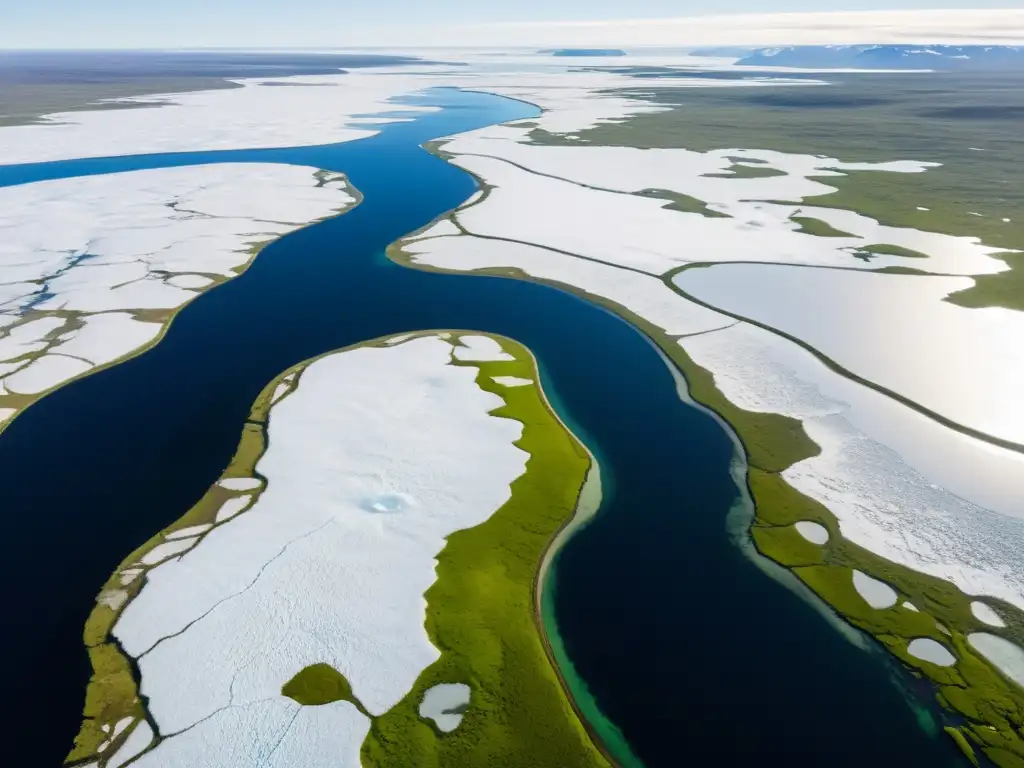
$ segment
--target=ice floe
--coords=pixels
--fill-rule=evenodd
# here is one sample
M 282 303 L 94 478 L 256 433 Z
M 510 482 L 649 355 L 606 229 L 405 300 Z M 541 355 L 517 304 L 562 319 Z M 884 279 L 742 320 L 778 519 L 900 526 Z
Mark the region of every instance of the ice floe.
M 523 432 L 519 422 L 489 415 L 503 399 L 478 388 L 476 367 L 450 364 L 454 343 L 427 335 L 396 346 L 358 348 L 326 356 L 307 366 L 294 393 L 272 408 L 268 448 L 256 466 L 268 484 L 252 508 L 226 525 L 213 528 L 187 555 L 152 569 L 142 590 L 125 608 L 113 631 L 127 652 L 138 659 L 142 692 L 162 733 L 174 734 L 136 764 L 143 766 L 335 765 L 340 758 L 355 764 L 370 722 L 348 703 L 303 709 L 280 694 L 281 686 L 307 665 L 326 662 L 345 674 L 358 698 L 374 716 L 387 711 L 407 694 L 422 671 L 439 657 L 425 630 L 425 593 L 436 578 L 435 559 L 450 533 L 482 523 L 510 497 L 510 483 L 525 471 L 527 455 L 513 445 Z M 463 335 L 475 357 L 492 360 L 502 350 L 494 341 Z
M 169 314 L 195 297 L 197 290 L 234 277 L 252 259 L 254 244 L 270 241 L 309 223 L 331 215 L 356 202 L 343 177 L 303 167 L 273 164 L 223 164 L 126 172 L 0 188 L 0 352 L 0 394 L 37 395 L 155 342 L 166 322 L 143 314 L 148 310 Z

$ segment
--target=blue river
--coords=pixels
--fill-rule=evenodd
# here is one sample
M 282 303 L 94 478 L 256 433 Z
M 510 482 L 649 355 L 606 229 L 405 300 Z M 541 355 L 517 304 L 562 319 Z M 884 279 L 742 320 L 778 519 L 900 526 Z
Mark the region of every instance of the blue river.
M 740 494 L 729 470 L 735 453 L 731 438 L 710 414 L 680 401 L 672 374 L 647 338 L 616 315 L 561 290 L 510 278 L 435 274 L 402 267 L 384 257 L 385 246 L 466 200 L 476 190 L 473 178 L 421 149 L 427 140 L 537 113 L 533 106 L 493 96 L 442 89 L 417 99 L 443 108 L 407 122 L 387 124 L 372 138 L 330 146 L 119 157 L 0 167 L 0 186 L 129 170 L 228 162 L 271 162 L 307 165 L 346 173 L 365 198 L 361 206 L 341 216 L 288 235 L 265 249 L 243 275 L 203 295 L 182 311 L 155 349 L 59 390 L 21 414 L 0 437 L 0 469 L 7 553 L 0 560 L 0 574 L 8 592 L 8 630 L 2 634 L 7 765 L 60 766 L 78 727 L 89 669 L 80 637 L 97 590 L 124 555 L 185 512 L 228 465 L 254 398 L 273 376 L 305 358 L 374 337 L 420 329 L 461 328 L 507 335 L 529 346 L 540 360 L 543 383 L 561 414 L 599 456 L 608 489 L 599 515 L 570 541 L 555 563 L 557 589 L 549 590 L 559 634 L 577 675 L 569 675 L 575 698 L 592 701 L 622 733 L 632 753 L 619 755 L 623 764 L 670 768 L 685 764 L 740 765 L 752 761 L 789 766 L 871 768 L 962 765 L 952 742 L 920 724 L 934 694 L 878 653 L 857 649 L 805 601 L 764 574 L 728 537 L 725 518 Z

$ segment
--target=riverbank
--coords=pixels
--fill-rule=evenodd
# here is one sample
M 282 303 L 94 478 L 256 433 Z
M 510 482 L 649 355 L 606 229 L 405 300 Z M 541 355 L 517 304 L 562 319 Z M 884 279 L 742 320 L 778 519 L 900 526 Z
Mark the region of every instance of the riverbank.
M 136 171 L 72 181 L 51 181 L 0 189 L 7 218 L 0 226 L 12 256 L 0 261 L 0 282 L 4 283 L 0 316 L 0 434 L 26 409 L 69 382 L 125 362 L 158 344 L 179 312 L 195 298 L 243 274 L 265 247 L 286 234 L 352 210 L 363 200 L 342 174 L 317 169 L 277 165 L 232 165 Z M 264 200 L 273 195 L 274 203 L 268 208 Z
M 942 704 L 950 711 L 948 728 L 967 734 L 972 744 L 999 765 L 1011 765 L 1023 746 L 1019 743 L 1017 714 L 1000 715 L 1006 705 L 1010 714 L 1024 712 L 1022 693 L 993 667 L 968 648 L 967 637 L 985 627 L 970 610 L 972 600 L 947 582 L 897 565 L 841 538 L 837 518 L 820 504 L 794 490 L 781 476 L 787 470 L 821 451 L 798 419 L 769 413 L 757 413 L 737 407 L 720 392 L 710 371 L 696 364 L 672 335 L 621 305 L 567 282 L 535 277 L 516 267 L 469 267 L 472 274 L 500 276 L 553 285 L 609 308 L 644 332 L 684 375 L 695 400 L 720 415 L 738 436 L 750 466 L 746 481 L 756 510 L 749 535 L 760 553 L 794 573 L 803 583 L 854 626 L 869 633 L 911 669 L 933 681 Z M 891 609 L 880 611 L 868 605 L 855 591 L 851 575 L 860 568 L 899 590 L 900 600 Z M 914 641 L 928 640 L 956 650 L 957 669 L 921 658 L 910 651 Z M 468 271 L 434 266 L 419 257 L 423 247 L 411 253 L 398 244 L 389 249 L 390 258 L 415 268 L 441 272 Z M 829 531 L 829 540 L 821 545 L 808 541 L 794 526 L 796 522 L 819 524 Z M 1007 632 L 1014 637 L 1024 626 L 1012 604 L 989 600 L 1007 620 Z M 409 236 L 405 242 L 412 246 L 435 234 L 436 222 Z M 492 186 L 478 179 L 485 194 L 472 203 L 479 206 L 491 193 Z M 467 235 L 452 215 L 448 217 L 459 234 L 450 237 Z M 908 602 L 918 610 L 901 607 Z

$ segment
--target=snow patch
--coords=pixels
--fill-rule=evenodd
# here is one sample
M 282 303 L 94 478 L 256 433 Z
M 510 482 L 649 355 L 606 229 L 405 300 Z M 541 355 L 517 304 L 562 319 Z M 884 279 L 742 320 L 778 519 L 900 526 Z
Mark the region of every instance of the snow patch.
M 915 658 L 935 664 L 942 667 L 953 666 L 956 662 L 956 657 L 942 644 L 930 638 L 917 638 L 910 642 L 907 649 L 908 653 Z
M 829 539 L 829 534 L 828 529 L 818 523 L 810 521 L 798 521 L 794 526 L 799 533 L 807 540 L 814 544 L 823 545 L 827 543 Z
M 892 607 L 897 602 L 898 594 L 893 588 L 881 581 L 877 580 L 858 570 L 854 570 L 852 576 L 854 586 L 859 595 L 872 607 L 878 609 L 884 609 Z
M 459 725 L 463 718 L 463 712 L 470 702 L 471 690 L 468 685 L 460 683 L 435 685 L 426 692 L 419 708 L 419 715 L 423 718 L 433 720 L 439 730 L 445 733 L 453 732 Z
M 995 610 L 986 603 L 978 601 L 973 601 L 970 606 L 973 615 L 980 621 L 993 627 L 1001 628 L 1006 626 L 1005 622 Z

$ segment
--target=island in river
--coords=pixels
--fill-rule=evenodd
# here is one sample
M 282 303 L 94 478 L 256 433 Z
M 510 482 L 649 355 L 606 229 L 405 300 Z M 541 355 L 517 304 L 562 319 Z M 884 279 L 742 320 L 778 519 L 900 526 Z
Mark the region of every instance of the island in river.
M 101 766 L 250 766 L 256 759 L 273 766 L 380 766 L 497 764 L 510 755 L 536 766 L 607 766 L 573 710 L 547 656 L 536 609 L 539 566 L 557 532 L 571 519 L 590 461 L 586 451 L 557 419 L 543 396 L 534 359 L 524 347 L 507 339 L 451 332 L 408 334 L 321 356 L 287 370 L 267 385 L 254 406 L 232 464 L 201 501 L 180 520 L 128 556 L 107 583 L 87 624 L 86 640 L 94 668 L 82 730 L 68 762 L 94 761 Z M 434 714 L 434 698 L 458 693 L 448 708 Z

